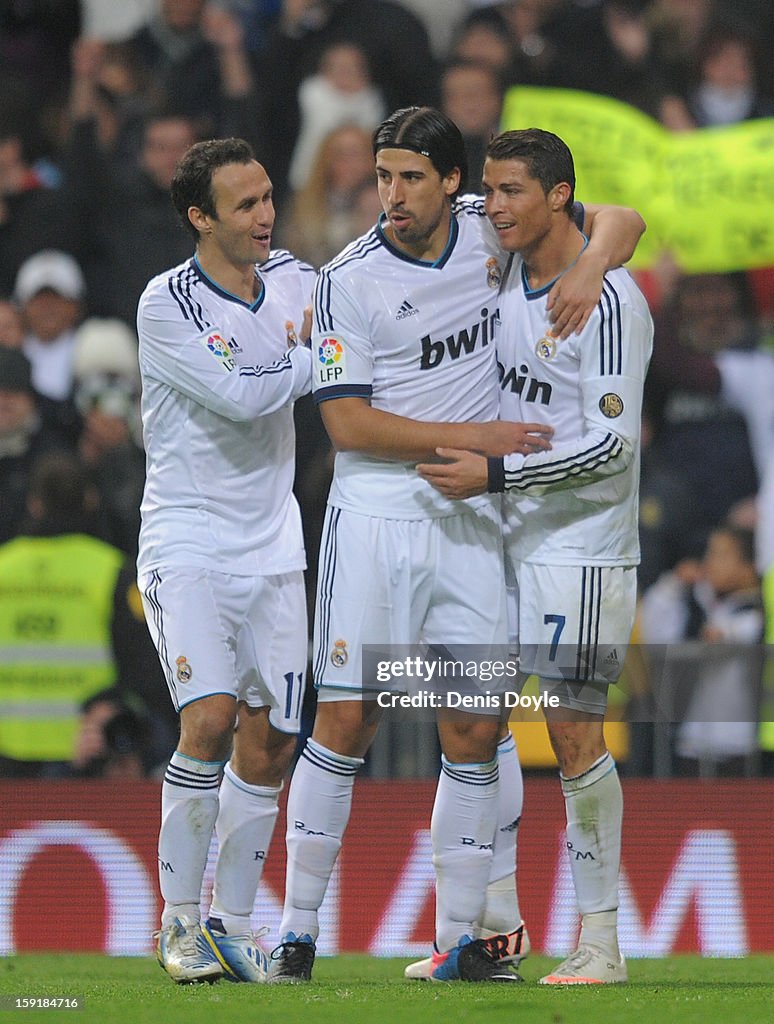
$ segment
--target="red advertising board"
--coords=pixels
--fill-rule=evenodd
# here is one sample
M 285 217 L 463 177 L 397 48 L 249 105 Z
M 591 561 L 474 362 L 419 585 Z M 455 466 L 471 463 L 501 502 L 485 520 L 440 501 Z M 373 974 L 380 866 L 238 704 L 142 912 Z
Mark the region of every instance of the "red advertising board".
M 68 783 L 0 782 L 0 954 L 46 949 L 103 951 L 117 955 L 145 955 L 151 951 L 151 932 L 158 927 L 159 904 L 156 879 L 156 837 L 159 815 L 159 783 Z M 619 916 L 622 946 L 628 956 L 661 956 L 680 951 L 731 957 L 774 949 L 774 839 L 772 812 L 774 781 L 639 781 L 624 781 L 625 817 Z M 357 783 L 349 831 L 322 912 L 321 952 L 356 951 L 411 957 L 425 953 L 432 940 L 433 884 L 428 827 L 434 791 L 432 782 L 362 782 Z M 526 780 L 526 802 L 519 843 L 519 884 L 522 909 L 535 948 L 560 956 L 573 947 L 578 923 L 563 836 L 563 803 L 557 782 L 542 778 Z M 284 863 L 284 818 L 281 814 L 256 905 L 255 926 L 268 925 L 267 947 L 276 941 L 280 918 Z M 203 893 L 205 904 L 212 884 L 213 847 Z

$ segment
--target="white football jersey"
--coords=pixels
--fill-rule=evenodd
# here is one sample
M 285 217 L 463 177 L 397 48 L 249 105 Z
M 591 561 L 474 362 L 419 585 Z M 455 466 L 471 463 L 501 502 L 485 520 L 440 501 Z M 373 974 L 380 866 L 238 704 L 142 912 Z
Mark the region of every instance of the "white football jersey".
M 644 379 L 652 350 L 653 326 L 646 300 L 626 270 L 620 268 L 606 273 L 601 299 L 582 332 L 563 340 L 549 336 L 551 326 L 546 311 L 547 288 L 529 290 L 521 258 L 512 258 L 500 297 L 501 325 L 497 339 L 501 419 L 543 423 L 553 426 L 552 450 L 526 455 L 510 455 L 503 459 L 505 496 L 506 546 L 513 560 L 543 564 L 630 565 L 639 563 L 638 508 L 640 422 Z
M 147 478 L 143 500 L 138 563 L 140 573 L 161 567 L 202 567 L 239 575 L 274 575 L 305 567 L 300 515 L 293 493 L 295 442 L 292 408 L 295 399 L 310 389 L 311 352 L 303 347 L 288 349 L 286 323 L 289 319 L 299 328 L 314 282 L 314 270 L 279 249 L 255 270 L 264 288 L 252 305 L 223 290 L 208 278 L 194 258 L 152 279 L 141 297 L 138 310 L 139 357 L 143 383 L 142 400 L 143 435 L 147 456 Z
M 499 314 L 498 295 L 505 259 L 486 219 L 481 198 L 468 196 L 454 202 L 449 241 L 441 257 L 433 263 L 412 258 L 390 243 L 380 223 L 349 246 L 321 270 L 315 290 L 312 345 L 314 394 L 317 402 L 343 397 L 364 397 L 374 408 L 412 419 L 436 422 L 492 421 L 498 416 L 497 378 L 494 333 Z M 453 515 L 491 503 L 491 496 L 480 496 L 465 503 L 448 501 L 416 473 L 414 464 L 373 458 L 358 451 L 337 452 L 329 503 L 337 507 L 387 518 L 412 519 Z

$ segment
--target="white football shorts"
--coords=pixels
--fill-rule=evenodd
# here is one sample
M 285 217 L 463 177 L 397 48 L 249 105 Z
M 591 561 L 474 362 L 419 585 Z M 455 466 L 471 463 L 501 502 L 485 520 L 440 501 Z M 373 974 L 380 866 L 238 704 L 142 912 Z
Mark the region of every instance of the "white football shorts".
M 508 595 L 510 642 L 512 651 L 518 655 L 522 676 L 538 675 L 542 692 L 559 697 L 559 706 L 595 714 L 604 714 L 607 703 L 607 687 L 619 678 L 627 652 L 635 617 L 637 585 L 635 567 L 566 566 L 538 565 L 522 562 L 513 567 L 515 579 L 508 573 Z
M 409 644 L 443 651 L 448 661 L 507 654 L 507 622 L 500 513 L 494 508 L 463 515 L 422 520 L 403 520 L 372 517 L 329 506 L 323 527 L 315 614 L 313 671 L 319 701 L 374 699 L 379 691 L 422 688 L 415 678 L 406 687 L 394 682 L 386 686 L 374 677 L 371 651 L 376 648 L 387 658 L 404 653 Z M 374 645 L 367 652 L 364 680 L 363 645 Z
M 268 576 L 246 577 L 193 568 L 189 569 L 159 569 L 140 575 L 138 583 L 150 632 L 157 649 L 174 705 L 177 711 L 196 700 L 216 694 L 229 694 L 252 707 L 268 706 L 270 723 L 284 733 L 298 733 L 304 690 L 308 648 L 305 588 L 302 571 Z

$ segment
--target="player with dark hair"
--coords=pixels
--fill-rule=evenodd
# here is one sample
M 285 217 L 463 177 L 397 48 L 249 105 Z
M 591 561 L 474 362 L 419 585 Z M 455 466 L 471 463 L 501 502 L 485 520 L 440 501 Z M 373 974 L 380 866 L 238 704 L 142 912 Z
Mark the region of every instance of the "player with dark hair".
M 430 159 L 437 173 L 444 179 L 457 170 L 458 178 L 456 189 L 448 195 L 453 200 L 467 185 L 467 159 L 463 137 L 456 124 L 440 111 L 428 107 L 420 108 L 399 109 L 381 123 L 373 134 L 373 149 L 375 158 L 382 149 L 401 149 L 417 153 Z
M 578 949 L 540 982 L 547 984 L 617 983 L 628 980 L 617 937 L 618 882 L 623 804 L 616 766 L 604 743 L 603 726 L 608 686 L 620 676 L 634 620 L 638 555 L 639 438 L 643 384 L 652 347 L 653 327 L 647 303 L 628 273 L 620 268 L 606 272 L 600 300 L 581 333 L 559 340 L 552 331 L 544 300 L 554 286 L 582 256 L 589 243 L 570 215 L 575 180 L 571 152 L 556 135 L 537 129 L 504 132 L 490 144 L 484 170 L 485 209 L 505 251 L 513 253 L 500 298 L 503 327 L 496 340 L 501 372 L 500 414 L 507 419 L 535 418 L 554 429 L 551 452 L 515 453 L 488 459 L 471 452 L 440 450 L 444 463 L 418 466 L 421 475 L 449 499 L 469 501 L 472 495 L 503 492 L 506 567 L 511 576 L 511 629 L 524 679 L 537 674 L 542 691 L 558 698 L 558 705 L 545 711 L 550 740 L 557 757 L 567 816 L 567 846 L 581 920 Z
M 245 140 L 234 138 L 203 141 L 191 147 L 177 167 L 170 189 L 171 199 L 181 221 L 198 245 L 201 230 L 188 215 L 189 208 L 195 207 L 209 217 L 216 217 L 216 198 L 213 181 L 213 176 L 217 170 L 230 164 L 245 166 L 255 160 L 252 149 Z M 271 187 L 269 182 L 269 194 L 267 199 L 271 200 Z
M 553 133 L 535 128 L 504 132 L 492 139 L 487 149 L 487 159 L 494 162 L 520 160 L 528 170 L 530 178 L 537 180 L 546 196 L 559 183 L 565 183 L 567 187 L 563 210 L 572 218 L 575 193 L 575 174 L 572 156 L 565 143 Z
M 337 453 L 321 548 L 315 628 L 314 672 L 319 701 L 313 732 L 294 771 L 288 802 L 288 864 L 281 944 L 273 955 L 272 980 L 292 982 L 310 979 L 319 929 L 318 914 L 349 818 L 354 779 L 378 726 L 377 681 L 364 677 L 363 644 L 423 644 L 445 650 L 474 643 L 480 652 L 507 641 L 499 504 L 486 495 L 461 504 L 442 497 L 416 473 L 416 463 L 432 459 L 438 446 L 463 446 L 494 457 L 513 452 L 541 451 L 549 446 L 533 424 L 499 423 L 494 331 L 499 320 L 498 291 L 505 264 L 478 197 L 456 199 L 465 169 L 464 143 L 457 127 L 436 109 L 412 107 L 396 111 L 374 133 L 377 185 L 384 212 L 377 225 L 322 269 L 314 293 L 313 390 Z M 443 758 L 431 829 L 437 880 L 436 947 L 433 976 L 439 979 L 519 981 L 479 935 L 480 927 L 490 931 L 485 911 L 498 819 L 513 825 L 515 795 L 499 805 L 498 716 L 495 712 L 438 718 Z M 581 262 L 582 299 L 560 309 L 561 331 L 572 329 L 593 307 L 599 293 Z M 600 232 L 591 253 L 608 265 L 610 240 L 622 234 L 622 221 L 613 216 L 610 233 Z M 629 256 L 641 230 L 627 219 L 622 253 L 613 248 L 615 264 Z M 515 749 L 502 750 L 518 772 Z M 513 874 L 513 843 L 504 873 Z
M 278 811 L 278 796 L 295 747 L 304 685 L 307 638 L 303 570 L 305 563 L 299 510 L 292 492 L 294 473 L 293 401 L 309 390 L 311 357 L 308 348 L 296 346 L 293 320 L 300 324 L 315 273 L 284 251 L 270 251 L 274 212 L 271 180 L 244 140 L 228 139 L 195 143 L 179 163 L 171 190 L 176 209 L 197 242 L 193 258 L 149 281 L 137 310 L 143 384 L 142 411 L 148 470 L 142 509 L 138 571 L 147 619 L 181 723 L 181 739 L 164 776 L 158 870 L 164 906 L 157 950 L 159 962 L 176 982 L 227 979 L 257 982 L 265 981 L 267 962 L 251 931 L 251 912 Z M 213 830 L 220 841 L 209 921 L 200 925 L 200 892 Z

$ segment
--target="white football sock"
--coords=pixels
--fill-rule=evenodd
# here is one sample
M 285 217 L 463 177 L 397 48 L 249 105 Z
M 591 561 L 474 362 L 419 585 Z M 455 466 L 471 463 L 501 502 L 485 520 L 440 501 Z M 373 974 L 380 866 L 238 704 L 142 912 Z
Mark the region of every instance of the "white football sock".
M 442 952 L 454 947 L 462 935 L 476 936 L 484 908 L 485 894 L 490 872 L 495 825 L 497 818 L 498 768 L 496 759 L 484 764 L 452 764 L 443 756 L 431 822 L 431 835 L 436 881 L 436 947 Z
M 567 847 L 579 911 L 582 918 L 581 943 L 588 943 L 618 956 L 617 930 L 618 887 L 623 809 L 622 791 L 614 760 L 607 752 L 588 769 L 577 776 L 569 778 L 560 775 L 567 815 Z
M 518 898 L 516 865 L 518 831 L 522 813 L 524 788 L 521 768 L 514 738 L 510 732 L 497 745 L 499 779 L 496 824 L 490 877 L 481 927 L 483 935 L 513 932 L 521 923 L 521 915 Z
M 215 826 L 219 844 L 210 916 L 221 921 L 227 934 L 241 935 L 251 932 L 251 919 L 257 891 L 278 813 L 278 798 L 281 788 L 248 784 L 239 778 L 228 763 L 225 767 L 219 795 L 219 810 Z
M 204 762 L 175 751 L 168 764 L 162 787 L 161 825 L 158 844 L 160 890 L 165 903 L 162 915 L 162 928 L 170 925 L 176 917 L 185 917 L 197 923 L 200 919 L 201 887 L 213 830 L 219 807 L 218 794 L 222 762 Z
M 322 903 L 339 852 L 350 815 L 355 776 L 365 760 L 335 753 L 309 738 L 294 770 L 290 786 L 287 807 L 287 859 L 285 900 L 280 932 L 283 937 L 291 931 L 298 936 L 307 933 L 316 941 L 319 934 L 318 911 Z

